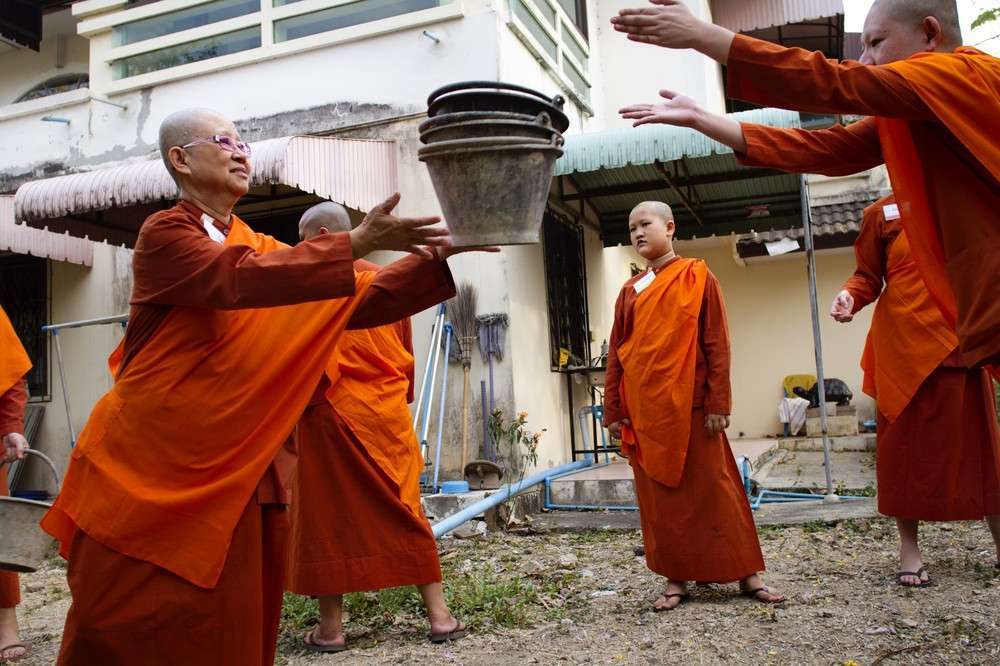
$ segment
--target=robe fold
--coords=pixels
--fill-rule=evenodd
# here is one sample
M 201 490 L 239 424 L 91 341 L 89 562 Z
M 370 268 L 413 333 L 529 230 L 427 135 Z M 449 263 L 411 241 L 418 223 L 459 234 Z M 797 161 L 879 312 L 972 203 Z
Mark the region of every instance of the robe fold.
M 129 664 L 271 664 L 287 549 L 287 510 L 262 496 L 269 473 L 282 480 L 277 458 L 325 368 L 339 335 L 356 312 L 377 320 L 385 305 L 375 272 L 354 272 L 348 235 L 335 234 L 289 248 L 250 229 L 234 216 L 220 243 L 208 236 L 207 225 L 220 226 L 187 202 L 148 218 L 141 230 L 133 260 L 135 281 L 129 327 L 114 366 L 116 384 L 96 405 L 72 455 L 60 496 L 41 524 L 56 537 L 70 562 L 72 599 L 59 664 L 93 664 L 92 654 L 114 654 L 118 643 L 155 625 L 160 641 L 132 641 Z M 152 590 L 161 584 L 176 610 L 215 604 L 217 624 L 206 624 L 213 649 L 203 650 L 186 639 L 197 611 L 158 613 L 164 600 L 131 583 L 149 579 Z M 444 263 L 413 258 L 400 261 L 396 272 L 427 275 L 452 283 Z M 126 598 L 130 599 L 108 615 L 93 614 L 105 598 Z M 224 610 L 259 603 L 249 622 L 245 615 Z M 262 563 L 245 576 L 244 563 Z M 164 636 L 175 646 L 163 649 Z
M 1000 358 L 1000 305 L 991 286 L 1000 281 L 1000 147 L 1000 60 L 965 46 L 952 53 L 919 54 L 901 62 L 878 66 L 828 60 L 821 54 L 786 48 L 744 36 L 735 37 L 728 60 L 728 93 L 736 99 L 814 113 L 873 115 L 855 124 L 822 130 L 786 130 L 743 124 L 748 153 L 739 157 L 744 164 L 826 175 L 843 175 L 887 164 L 920 274 L 947 322 L 955 327 L 965 366 L 995 364 Z M 784 165 L 775 164 L 773 156 L 780 155 Z
M 10 433 L 19 433 L 23 435 L 25 408 L 28 397 L 24 376 L 30 369 L 32 365 L 5 311 L 0 306 L 0 437 Z M 11 608 L 20 604 L 19 578 L 16 573 L 0 570 L 0 608 Z M 8 465 L 4 464 L 0 466 L 0 495 L 8 495 Z M 0 447 L 0 457 L 4 454 Z
M 648 280 L 648 272 L 626 281 L 616 303 L 615 320 L 610 339 L 605 401 L 605 424 L 628 418 L 632 427 L 623 427 L 623 450 L 633 468 L 647 561 L 650 570 L 677 581 L 731 582 L 764 570 L 764 563 L 749 503 L 725 433 L 712 434 L 704 426 L 705 415 L 731 413 L 730 352 L 725 312 L 719 284 L 702 261 L 676 258 L 656 271 L 654 280 L 637 293 L 636 285 Z
M 419 482 L 423 461 L 408 407 L 413 398 L 413 362 L 411 321 L 407 318 L 389 325 L 345 332 L 338 344 L 324 378 L 295 430 L 300 460 L 293 491 L 292 532 L 287 589 L 298 594 L 319 596 L 440 582 L 441 575 L 436 541 L 421 508 Z M 422 292 L 429 305 L 450 298 L 455 290 L 448 284 Z
M 907 232 L 903 232 L 897 220 L 886 220 L 885 209 L 896 201 L 889 196 L 866 209 L 862 230 L 855 244 L 857 270 L 844 286 L 855 298 L 855 313 L 878 299 L 862 360 L 865 392 L 876 400 L 878 411 L 877 460 L 878 503 L 880 514 L 916 520 L 973 520 L 1000 513 L 1000 440 L 990 379 L 986 370 L 964 368 L 957 353 L 958 339 L 926 289 L 910 252 Z

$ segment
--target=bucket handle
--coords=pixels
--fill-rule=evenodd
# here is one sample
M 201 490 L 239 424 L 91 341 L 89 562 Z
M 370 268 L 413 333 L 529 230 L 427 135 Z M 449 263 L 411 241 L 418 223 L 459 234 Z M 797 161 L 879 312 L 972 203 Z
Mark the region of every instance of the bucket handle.
M 57 494 L 61 486 L 61 478 L 52 460 L 48 456 L 41 452 L 34 449 L 25 449 L 24 453 L 39 457 L 48 467 L 54 476 L 56 483 L 56 488 Z M 7 463 L 12 462 L 5 458 L 0 461 L 0 466 Z

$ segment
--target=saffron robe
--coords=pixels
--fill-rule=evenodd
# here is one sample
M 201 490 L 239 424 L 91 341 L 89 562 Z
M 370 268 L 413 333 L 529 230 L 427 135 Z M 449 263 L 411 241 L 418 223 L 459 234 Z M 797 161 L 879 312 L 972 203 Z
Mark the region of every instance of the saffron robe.
M 151 217 L 142 227 L 134 258 L 133 309 L 114 386 L 94 409 L 74 451 L 61 494 L 43 522 L 70 560 L 70 584 L 74 599 L 64 633 L 60 664 L 92 664 L 121 653 L 123 662 L 154 664 L 272 663 L 287 545 L 287 513 L 284 507 L 260 501 L 260 483 L 293 428 L 348 321 L 384 323 L 381 317 L 408 315 L 387 311 L 398 295 L 382 297 L 402 284 L 413 289 L 408 304 L 420 308 L 420 290 L 451 279 L 443 263 L 414 257 L 381 274 L 354 273 L 348 235 L 324 236 L 291 248 L 252 231 L 234 217 L 224 244 L 210 240 L 197 207 L 184 203 Z M 169 590 L 170 609 L 160 612 L 161 598 L 134 598 L 134 581 Z M 191 625 L 189 609 L 205 604 L 218 610 L 218 622 Z M 133 601 L 106 615 L 94 614 L 104 598 L 122 598 L 131 591 Z M 186 657 L 175 660 L 160 644 L 163 636 L 183 636 L 176 649 Z M 261 611 L 252 622 L 230 609 L 260 602 Z M 146 632 L 160 636 L 161 641 L 128 642 Z M 244 564 L 255 565 L 256 575 L 243 576 Z M 105 569 L 117 573 L 90 584 Z
M 616 303 L 614 324 L 610 338 L 605 400 L 605 424 L 630 419 L 632 427 L 623 428 L 623 451 L 633 467 L 648 568 L 670 579 L 679 581 L 728 582 L 741 579 L 765 569 L 749 503 L 725 433 L 712 434 L 704 426 L 705 415 L 731 413 L 730 353 L 725 311 L 718 282 L 702 261 L 677 258 L 655 271 L 656 278 L 638 294 L 634 286 L 649 274 L 638 275 L 625 283 Z
M 421 508 L 419 481 L 424 463 L 407 404 L 412 403 L 414 366 L 411 323 L 408 318 L 382 327 L 347 331 L 339 341 L 330 364 L 295 432 L 300 463 L 295 479 L 291 512 L 292 532 L 287 589 L 300 595 L 322 596 L 442 581 L 436 541 Z M 436 297 L 443 301 L 453 295 L 451 288 L 440 290 Z
M 911 256 L 908 239 L 897 220 L 886 220 L 885 207 L 896 201 L 888 196 L 866 209 L 862 230 L 855 244 L 857 270 L 843 287 L 853 295 L 855 313 L 878 299 L 862 361 L 865 373 L 864 391 L 876 399 L 878 408 L 877 469 L 879 511 L 885 515 L 916 520 L 973 520 L 1000 513 L 1000 440 L 990 378 L 985 369 L 965 369 L 957 352 L 957 338 L 928 292 Z
M 1000 359 L 1000 305 L 991 286 L 1000 281 L 1000 147 L 1000 60 L 964 46 L 953 53 L 922 54 L 882 67 L 827 60 L 821 54 L 786 48 L 744 36 L 735 37 L 728 60 L 728 94 L 737 99 L 813 113 L 860 114 L 875 117 L 825 130 L 783 130 L 744 123 L 743 129 L 748 148 L 740 160 L 747 165 L 776 166 L 774 156 L 782 156 L 784 170 L 831 175 L 852 174 L 886 162 L 921 276 L 949 324 L 954 324 L 966 366 L 994 364 Z
M 28 395 L 23 377 L 31 368 L 31 363 L 5 311 L 0 306 L 0 437 L 12 433 L 23 433 L 25 408 Z M 0 571 L 0 608 L 12 608 L 20 603 L 19 580 L 18 575 L 12 572 Z M 2 464 L 0 468 L 0 495 L 8 495 L 8 465 Z M 0 456 L 5 455 L 5 451 L 0 447 Z

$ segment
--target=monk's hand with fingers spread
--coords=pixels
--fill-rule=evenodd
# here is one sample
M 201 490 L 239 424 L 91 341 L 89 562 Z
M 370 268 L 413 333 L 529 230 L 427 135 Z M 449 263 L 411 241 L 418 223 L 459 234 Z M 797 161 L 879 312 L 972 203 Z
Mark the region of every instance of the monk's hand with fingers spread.
M 392 211 L 400 201 L 400 195 L 396 193 L 370 211 L 359 225 L 350 232 L 352 250 L 355 260 L 377 250 L 389 250 L 410 252 L 429 259 L 436 257 L 433 247 L 446 247 L 450 245 L 450 236 L 446 228 L 436 226 L 441 220 L 438 216 L 407 218 L 392 216 Z
M 637 104 L 622 108 L 618 111 L 623 118 L 633 120 L 633 126 L 638 126 L 646 124 L 665 124 L 686 127 L 696 127 L 703 111 L 692 98 L 670 90 L 661 90 L 659 94 L 665 101 L 649 104 Z
M 30 447 L 24 435 L 20 433 L 7 433 L 3 438 L 4 455 L 3 460 L 10 462 L 24 458 L 25 452 Z
M 726 430 L 730 424 L 730 420 L 728 415 L 714 414 L 707 414 L 705 417 L 705 426 L 712 434 L 720 433 Z
M 652 6 L 619 10 L 619 14 L 610 19 L 615 30 L 626 34 L 629 40 L 674 49 L 694 48 L 725 65 L 734 35 L 732 31 L 702 20 L 694 16 L 683 0 L 649 0 Z
M 849 291 L 843 289 L 834 300 L 832 305 L 830 315 L 837 321 L 843 323 L 851 322 L 853 319 L 854 306 L 855 302 L 853 297 Z
M 631 426 L 630 420 L 626 418 L 620 421 L 615 422 L 608 425 L 607 428 L 610 434 L 615 438 L 620 440 L 623 426 Z

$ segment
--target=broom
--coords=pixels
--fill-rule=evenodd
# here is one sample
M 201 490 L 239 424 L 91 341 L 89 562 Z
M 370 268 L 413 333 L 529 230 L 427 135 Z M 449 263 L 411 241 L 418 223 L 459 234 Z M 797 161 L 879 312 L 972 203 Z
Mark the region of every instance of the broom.
M 461 467 L 464 476 L 467 460 L 468 424 L 468 402 L 469 398 L 471 362 L 473 345 L 477 337 L 476 307 L 477 295 L 475 287 L 468 283 L 463 283 L 458 286 L 456 297 L 451 300 L 448 307 L 451 321 L 459 347 L 464 376 L 462 407 L 462 422 Z

